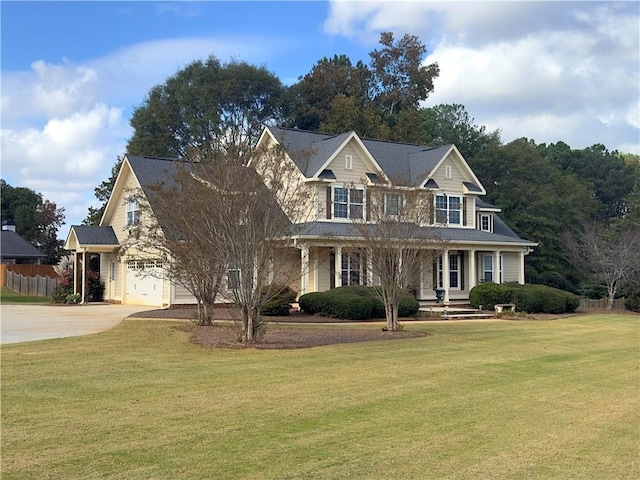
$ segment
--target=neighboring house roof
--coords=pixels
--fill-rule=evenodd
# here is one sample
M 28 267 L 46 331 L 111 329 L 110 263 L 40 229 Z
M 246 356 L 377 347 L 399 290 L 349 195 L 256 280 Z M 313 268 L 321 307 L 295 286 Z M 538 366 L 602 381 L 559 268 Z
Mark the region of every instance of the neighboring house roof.
M 36 258 L 43 258 L 47 256 L 15 232 L 7 230 L 2 230 L 1 232 L 0 255 L 2 258 L 13 259 Z
M 396 184 L 416 186 L 424 182 L 447 153 L 454 147 L 450 144 L 436 147 L 363 138 L 361 142 L 386 175 L 390 179 Z M 269 131 L 284 148 L 306 178 L 312 178 L 326 162 L 353 132 L 335 135 L 276 127 L 268 127 Z M 470 183 L 474 187 L 472 191 L 481 193 L 480 187 Z
M 436 240 L 443 240 L 449 242 L 504 244 L 520 244 L 524 246 L 536 246 L 535 242 L 524 240 L 516 234 L 497 217 L 493 227 L 498 229 L 493 233 L 475 229 L 443 227 L 424 227 L 423 232 Z M 361 236 L 357 227 L 349 223 L 325 222 L 324 221 L 293 225 L 292 235 L 301 238 L 323 237 L 332 238 L 356 238 Z

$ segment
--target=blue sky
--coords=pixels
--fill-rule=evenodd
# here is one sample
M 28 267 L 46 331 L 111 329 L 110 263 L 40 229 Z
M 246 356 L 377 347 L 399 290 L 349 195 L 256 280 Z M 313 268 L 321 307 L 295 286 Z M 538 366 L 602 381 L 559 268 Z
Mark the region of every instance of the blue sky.
M 71 225 L 82 221 L 90 205 L 98 206 L 92 191 L 108 174 L 132 133 L 128 123 L 133 108 L 141 103 L 149 89 L 192 61 L 214 55 L 223 60 L 234 58 L 265 66 L 289 85 L 306 72 L 322 57 L 345 53 L 354 61 L 367 60 L 382 31 L 417 34 L 430 50 L 426 62 L 439 62 L 441 73 L 426 107 L 440 103 L 463 103 L 477 124 L 500 130 L 504 142 L 523 136 L 547 143 L 562 141 L 577 149 L 599 143 L 624 152 L 640 153 L 640 4 L 634 2 L 375 2 L 337 1 L 321 2 L 4 2 L 0 3 L 2 104 L 1 131 L 2 177 L 12 185 L 30 187 L 66 209 L 66 224 L 59 232 L 63 238 Z

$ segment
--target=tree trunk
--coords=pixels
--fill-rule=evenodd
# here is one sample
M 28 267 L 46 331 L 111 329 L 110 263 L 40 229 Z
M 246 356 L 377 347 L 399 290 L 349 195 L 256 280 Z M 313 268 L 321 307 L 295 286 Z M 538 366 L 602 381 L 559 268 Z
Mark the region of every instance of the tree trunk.
M 398 330 L 398 303 L 394 304 L 386 304 L 385 309 L 387 324 L 387 330 L 394 332 Z
M 248 340 L 249 317 L 249 313 L 247 307 L 242 307 L 241 312 L 242 331 L 242 335 L 241 339 L 242 343 L 246 343 Z
M 608 304 L 607 308 L 610 310 L 613 309 L 614 302 L 615 296 L 615 290 L 610 290 L 608 296 Z

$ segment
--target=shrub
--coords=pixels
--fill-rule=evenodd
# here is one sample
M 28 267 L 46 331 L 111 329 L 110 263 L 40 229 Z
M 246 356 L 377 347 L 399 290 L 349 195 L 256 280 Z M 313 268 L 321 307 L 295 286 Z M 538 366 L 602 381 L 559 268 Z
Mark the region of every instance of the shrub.
M 103 300 L 104 293 L 105 287 L 104 283 L 100 282 L 100 276 L 99 272 L 95 271 L 87 271 L 87 296 L 88 301 L 93 302 L 98 302 Z
M 625 293 L 625 297 L 624 304 L 625 309 L 636 312 L 640 312 L 640 286 L 636 286 L 635 288 L 630 288 L 626 289 Z
M 521 285 L 512 283 L 502 284 L 484 283 L 473 288 L 470 293 L 470 303 L 476 308 L 480 305 L 488 309 L 493 309 L 496 304 L 505 303 L 515 303 L 517 311 L 532 313 L 550 313 L 555 314 L 575 311 L 579 304 L 579 299 L 574 294 L 543 285 Z
M 569 290 L 569 283 L 565 277 L 565 276 L 558 272 L 554 271 L 544 271 L 538 278 L 536 283 L 544 285 L 563 290 Z
M 276 285 L 267 285 L 262 290 L 262 295 L 270 295 L 274 292 L 279 292 L 262 305 L 261 314 L 267 316 L 285 316 L 289 315 L 291 307 L 291 303 L 295 301 L 297 293 L 288 286 Z
M 301 309 L 310 314 L 316 314 L 348 320 L 364 320 L 374 318 L 385 318 L 385 307 L 372 289 L 380 287 L 346 286 L 337 288 L 324 292 L 316 292 L 303 295 L 298 299 Z M 398 314 L 402 317 L 415 315 L 419 309 L 419 302 L 407 291 L 400 301 Z
M 69 302 L 70 297 L 68 296 L 73 295 L 74 285 L 74 278 L 73 270 L 69 267 L 62 269 L 59 273 L 58 284 L 52 295 L 52 298 L 55 303 L 78 303 L 76 302 Z

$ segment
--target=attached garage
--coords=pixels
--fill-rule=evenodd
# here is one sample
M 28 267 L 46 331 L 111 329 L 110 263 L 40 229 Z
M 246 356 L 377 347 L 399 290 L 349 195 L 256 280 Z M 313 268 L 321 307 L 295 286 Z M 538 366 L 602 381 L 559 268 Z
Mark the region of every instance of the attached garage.
M 153 306 L 163 307 L 163 286 L 164 282 L 163 278 L 162 263 L 148 260 L 131 260 L 126 263 L 126 282 L 125 303 L 130 305 Z

